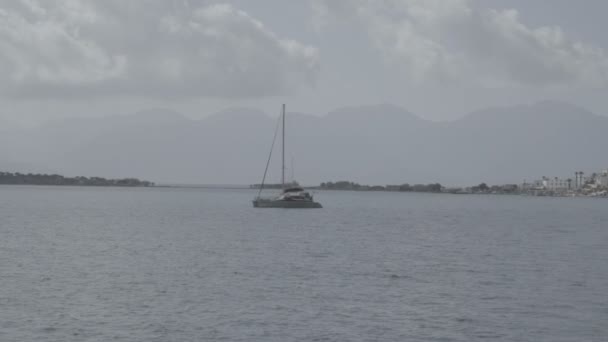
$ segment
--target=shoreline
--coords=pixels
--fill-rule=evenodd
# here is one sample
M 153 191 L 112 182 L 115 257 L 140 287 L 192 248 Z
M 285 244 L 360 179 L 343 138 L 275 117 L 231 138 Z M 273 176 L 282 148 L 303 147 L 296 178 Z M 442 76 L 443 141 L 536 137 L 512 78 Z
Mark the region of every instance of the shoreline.
M 550 193 L 540 192 L 536 194 L 531 192 L 471 192 L 435 191 L 405 191 L 381 189 L 333 189 L 321 188 L 317 186 L 303 186 L 304 189 L 315 191 L 357 192 L 362 193 L 411 193 L 424 194 L 447 195 L 477 195 L 514 196 L 537 197 L 566 198 L 608 198 L 608 194 L 598 195 L 594 194 L 572 193 Z M 4 183 L 0 183 L 0 186 L 14 187 L 17 186 L 34 187 L 79 188 L 141 188 L 152 189 L 157 188 L 180 189 L 195 189 L 218 190 L 249 190 L 256 191 L 260 189 L 245 185 L 233 185 L 177 184 L 132 185 L 119 185 L 113 184 L 103 185 L 81 184 L 44 184 L 24 183 L 18 184 Z M 269 188 L 264 191 L 280 190 L 281 189 Z

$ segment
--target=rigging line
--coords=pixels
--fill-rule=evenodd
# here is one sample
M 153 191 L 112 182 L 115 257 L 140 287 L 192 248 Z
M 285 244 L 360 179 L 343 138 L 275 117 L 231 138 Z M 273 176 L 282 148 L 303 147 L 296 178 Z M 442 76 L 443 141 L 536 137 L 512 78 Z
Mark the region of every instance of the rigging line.
M 282 119 L 279 119 L 276 126 L 274 136 L 272 142 L 270 151 L 263 177 L 257 197 L 259 198 L 264 186 L 267 173 L 271 159 L 272 154 L 278 131 L 280 126 L 281 120 Z

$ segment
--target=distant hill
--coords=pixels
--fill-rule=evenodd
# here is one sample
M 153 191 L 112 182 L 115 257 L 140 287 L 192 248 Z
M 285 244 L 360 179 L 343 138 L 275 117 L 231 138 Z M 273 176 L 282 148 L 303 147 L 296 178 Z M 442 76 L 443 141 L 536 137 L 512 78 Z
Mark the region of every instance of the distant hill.
M 446 185 L 468 185 L 482 182 L 511 183 L 542 176 L 566 176 L 578 170 L 596 170 L 608 167 L 605 138 L 608 127 L 608 119 L 567 103 L 544 102 L 536 104 L 484 109 L 453 122 L 431 122 L 420 118 L 402 108 L 390 104 L 341 108 L 321 117 L 296 113 L 287 113 L 287 165 L 289 169 L 294 156 L 295 178 L 302 184 L 318 184 L 322 181 L 348 179 L 363 183 L 386 184 L 439 182 Z M 121 116 L 114 116 L 98 119 L 80 119 L 56 121 L 38 128 L 25 130 L 10 136 L 10 151 L 0 148 L 0 160 L 10 153 L 12 161 L 39 165 L 70 175 L 98 175 L 115 178 L 135 176 L 158 182 L 220 184 L 252 184 L 260 182 L 277 120 L 255 109 L 239 108 L 222 111 L 203 120 L 190 120 L 173 111 L 159 109 Z M 280 176 L 279 153 L 276 149 L 269 177 L 270 182 L 276 182 Z

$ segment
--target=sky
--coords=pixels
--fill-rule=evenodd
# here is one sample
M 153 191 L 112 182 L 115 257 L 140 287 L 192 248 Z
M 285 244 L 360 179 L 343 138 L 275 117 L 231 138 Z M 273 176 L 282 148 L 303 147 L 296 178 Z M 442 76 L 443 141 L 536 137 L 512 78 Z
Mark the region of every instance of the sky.
M 131 113 L 150 108 L 170 108 L 193 118 L 202 118 L 228 107 L 254 107 L 276 115 L 282 102 L 294 111 L 322 115 L 336 108 L 363 104 L 392 103 L 403 107 L 426 119 L 438 121 L 454 120 L 481 108 L 551 100 L 568 101 L 602 115 L 608 115 L 608 37 L 604 34 L 608 29 L 604 16 L 608 11 L 608 2 L 601 0 L 579 2 L 564 0 L 386 0 L 226 1 L 150 0 L 144 1 L 0 0 L 0 120 L 34 124 L 65 117 L 91 117 Z

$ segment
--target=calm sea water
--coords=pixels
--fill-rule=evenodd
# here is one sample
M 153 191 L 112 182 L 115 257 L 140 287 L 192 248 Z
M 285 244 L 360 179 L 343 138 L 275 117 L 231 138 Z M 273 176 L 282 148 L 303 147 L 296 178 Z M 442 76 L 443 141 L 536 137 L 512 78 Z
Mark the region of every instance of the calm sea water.
M 253 209 L 250 202 L 255 192 L 244 190 L 75 188 L 0 186 L 0 341 L 460 341 L 608 341 L 608 200 L 599 199 L 375 193 L 320 192 L 315 195 L 326 207 L 320 210 Z

